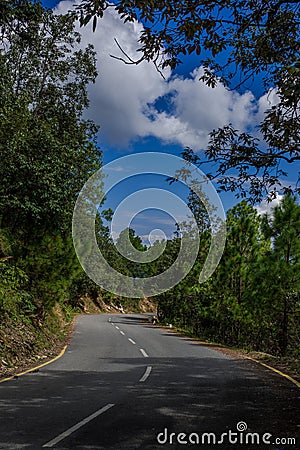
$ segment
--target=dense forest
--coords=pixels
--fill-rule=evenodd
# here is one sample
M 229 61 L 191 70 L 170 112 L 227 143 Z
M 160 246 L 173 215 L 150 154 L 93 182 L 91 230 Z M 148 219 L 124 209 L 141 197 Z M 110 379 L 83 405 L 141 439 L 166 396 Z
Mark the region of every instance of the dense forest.
M 299 351 L 299 311 L 300 301 L 299 282 L 300 244 L 299 240 L 300 222 L 300 207 L 295 198 L 287 195 L 279 206 L 275 207 L 272 215 L 259 216 L 255 208 L 244 200 L 227 212 L 227 238 L 225 250 L 218 268 L 207 282 L 200 285 L 197 280 L 209 245 L 209 234 L 207 229 L 200 236 L 201 244 L 198 259 L 189 275 L 180 283 L 170 291 L 160 296 L 158 302 L 158 311 L 161 318 L 191 332 L 195 336 L 213 341 L 254 350 L 284 355 L 288 353 L 296 356 Z M 171 241 L 170 252 L 177 242 Z
M 87 178 L 102 166 L 102 155 L 96 141 L 98 127 L 82 117 L 88 105 L 87 88 L 97 77 L 94 49 L 89 45 L 85 50 L 79 49 L 80 35 L 75 32 L 75 15 L 57 15 L 34 2 L 22 2 L 1 0 L 0 111 L 1 116 L 0 133 L 1 176 L 0 197 L 0 351 L 8 359 L 14 356 L 8 336 L 8 329 L 18 330 L 28 326 L 34 335 L 29 351 L 33 351 L 36 336 L 45 333 L 46 341 L 50 334 L 59 334 L 62 329 L 57 317 L 70 318 L 82 303 L 82 298 L 103 299 L 108 303 L 114 300 L 126 306 L 135 307 L 138 302 L 128 299 L 114 299 L 114 295 L 103 291 L 86 277 L 78 261 L 73 247 L 71 226 L 73 210 L 77 195 Z M 288 192 L 270 215 L 260 216 L 252 205 L 244 200 L 227 212 L 227 240 L 222 260 L 212 277 L 206 283 L 198 284 L 198 278 L 210 244 L 210 226 L 205 210 L 191 194 L 188 201 L 199 226 L 200 248 L 196 263 L 186 278 L 172 289 L 154 298 L 161 323 L 170 323 L 203 339 L 280 355 L 298 355 L 300 339 L 299 315 L 300 311 L 300 208 L 296 195 Z M 103 253 L 112 266 L 126 275 L 134 277 L 149 277 L 162 272 L 176 260 L 181 238 L 179 232 L 166 242 L 164 254 L 151 263 L 130 263 L 117 252 L 105 220 L 110 219 L 111 211 L 105 211 L 105 202 L 97 221 L 97 237 Z M 134 230 L 130 230 L 131 241 L 137 250 L 146 251 L 146 247 Z M 122 246 L 122 232 L 117 240 Z M 191 233 L 187 224 L 183 232 Z M 161 243 L 157 241 L 154 246 L 160 247 Z
M 1 30 L 0 83 L 1 124 L 0 131 L 1 178 L 0 197 L 0 347 L 9 363 L 9 357 L 14 358 L 13 340 L 20 329 L 29 330 L 28 334 L 31 344 L 26 343 L 27 336 L 20 337 L 22 347 L 22 340 L 33 351 L 37 335 L 43 335 L 44 331 L 60 334 L 60 325 L 57 317 L 53 318 L 53 309 L 58 302 L 64 314 L 69 314 L 74 301 L 80 294 L 78 288 L 82 275 L 81 269 L 74 252 L 70 225 L 75 198 L 87 176 L 101 166 L 101 153 L 94 142 L 97 129 L 93 123 L 83 120 L 83 112 L 88 105 L 87 85 L 96 79 L 95 54 L 90 46 L 84 51 L 77 48 L 81 37 L 74 30 L 74 19 L 69 16 L 54 15 L 51 10 L 46 10 L 38 3 L 1 1 L 0 26 Z M 10 330 L 14 330 L 13 336 L 8 337 Z

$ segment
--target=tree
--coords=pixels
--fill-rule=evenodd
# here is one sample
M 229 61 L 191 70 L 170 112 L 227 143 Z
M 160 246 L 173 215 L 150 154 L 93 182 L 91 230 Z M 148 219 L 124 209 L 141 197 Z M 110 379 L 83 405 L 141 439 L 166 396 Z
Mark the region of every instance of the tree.
M 136 1 L 117 0 L 112 3 L 105 0 L 82 0 L 79 10 L 80 24 L 85 25 L 93 18 L 93 29 L 96 29 L 97 18 L 102 17 L 106 9 L 114 8 L 125 22 L 141 21 L 145 26 L 140 35 L 140 47 L 135 61 L 122 50 L 121 60 L 128 64 L 138 64 L 143 61 L 153 61 L 160 72 L 165 68 L 175 69 L 188 54 L 197 54 L 198 62 L 205 68 L 201 79 L 213 88 L 219 81 L 232 88 L 238 88 L 245 82 L 253 79 L 258 75 L 262 78 L 266 94 L 271 88 L 276 92 L 277 104 L 271 105 L 259 127 L 261 139 L 234 129 L 231 124 L 224 124 L 223 128 L 211 131 L 209 144 L 205 152 L 206 159 L 197 157 L 197 163 L 202 166 L 207 161 L 215 163 L 215 172 L 207 175 L 212 179 L 216 179 L 222 190 L 237 191 L 237 196 L 246 196 L 248 191 L 252 201 L 260 200 L 266 193 L 272 198 L 280 188 L 285 194 L 293 191 L 300 192 L 299 186 L 285 185 L 282 180 L 286 174 L 285 166 L 299 161 L 299 136 L 300 72 L 299 43 L 300 29 L 299 5 L 297 0 L 229 0 L 222 2 L 215 0 L 203 0 L 195 2 L 188 0 Z M 191 157 L 191 150 L 187 149 L 183 156 Z
M 243 344 L 251 342 L 255 347 L 256 341 L 255 336 L 257 327 L 254 319 L 253 306 L 253 270 L 257 263 L 259 257 L 263 254 L 267 245 L 260 230 L 260 218 L 252 205 L 243 200 L 227 212 L 227 236 L 225 249 L 220 264 L 212 278 L 210 285 L 210 294 L 211 298 L 210 315 L 215 318 L 218 325 L 218 333 L 223 341 L 233 344 L 243 343 Z
M 286 196 L 279 205 L 274 208 L 273 217 L 265 216 L 263 226 L 266 236 L 272 239 L 272 250 L 262 262 L 262 267 L 260 271 L 263 279 L 261 282 L 261 288 L 265 290 L 265 295 L 272 299 L 272 306 L 273 314 L 278 325 L 279 335 L 279 344 L 282 355 L 286 355 L 289 343 L 289 339 L 290 321 L 293 317 L 299 305 L 300 279 L 299 275 L 300 263 L 300 208 L 294 196 Z
M 67 15 L 54 15 L 52 11 L 43 9 L 40 3 L 23 0 L 9 2 L 1 0 L 0 33 L 0 100 L 1 108 L 0 149 L 1 159 L 6 162 L 0 167 L 0 226 L 30 231 L 31 236 L 35 226 L 44 230 L 63 228 L 70 223 L 74 202 L 79 191 L 89 175 L 101 166 L 101 154 L 94 142 L 97 129 L 94 124 L 81 119 L 84 109 L 88 106 L 87 85 L 95 80 L 96 75 L 94 51 L 90 45 L 86 50 L 76 50 L 81 37 L 74 30 L 74 17 Z
M 74 280 L 81 272 L 72 244 L 71 234 L 72 214 L 76 197 L 89 175 L 101 167 L 101 153 L 95 143 L 97 128 L 92 122 L 83 120 L 83 113 L 88 104 L 87 85 L 96 79 L 95 54 L 91 45 L 84 50 L 77 49 L 81 38 L 75 31 L 75 18 L 70 15 L 56 15 L 50 10 L 44 9 L 40 3 L 23 0 L 0 0 L 0 153 L 1 157 L 0 176 L 0 236 L 9 241 L 9 246 L 0 245 L 1 279 L 0 299 L 2 306 L 8 303 L 9 298 L 16 298 L 15 305 L 26 301 L 35 315 L 43 317 L 56 301 L 67 301 Z M 10 294 L 16 291 L 16 286 L 20 287 L 20 295 Z
M 123 271 L 127 274 L 132 277 L 143 277 L 145 274 L 145 266 L 143 263 L 143 256 L 141 252 L 146 251 L 147 247 L 143 245 L 142 240 L 139 236 L 135 234 L 135 230 L 131 228 L 126 228 L 120 232 L 119 236 L 116 243 L 116 247 L 119 254 L 118 261 L 122 268 L 122 261 L 123 263 Z M 135 249 L 138 253 L 135 253 Z
M 256 210 L 244 200 L 227 212 L 227 234 L 226 247 L 223 256 L 222 264 L 223 280 L 221 283 L 224 287 L 224 292 L 227 286 L 227 294 L 234 296 L 238 304 L 242 303 L 245 291 L 251 282 L 251 268 L 261 250 L 263 238 L 260 231 L 260 218 L 257 214 Z

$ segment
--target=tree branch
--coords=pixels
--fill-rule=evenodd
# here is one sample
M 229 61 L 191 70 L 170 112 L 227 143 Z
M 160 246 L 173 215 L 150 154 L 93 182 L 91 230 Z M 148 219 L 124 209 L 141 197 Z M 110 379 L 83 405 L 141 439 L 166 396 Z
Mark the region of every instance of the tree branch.
M 116 38 L 114 38 L 114 40 L 120 50 L 125 57 L 127 59 L 121 58 L 123 57 L 118 57 L 114 55 L 110 54 L 110 57 L 121 61 L 129 65 L 137 65 L 143 61 L 144 59 L 144 57 L 142 57 L 138 60 L 133 60 L 123 49 L 118 42 Z

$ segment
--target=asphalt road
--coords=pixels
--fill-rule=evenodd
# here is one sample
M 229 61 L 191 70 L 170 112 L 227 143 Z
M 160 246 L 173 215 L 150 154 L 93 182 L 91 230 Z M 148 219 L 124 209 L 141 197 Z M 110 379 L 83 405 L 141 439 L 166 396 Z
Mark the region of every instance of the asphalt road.
M 38 371 L 0 384 L 0 449 L 39 449 L 43 448 L 76 449 L 149 449 L 164 448 L 168 449 L 187 448 L 216 449 L 300 449 L 299 430 L 296 419 L 299 414 L 299 389 L 286 379 L 247 360 L 235 359 L 190 340 L 153 326 L 145 321 L 143 315 L 92 315 L 78 317 L 72 341 L 63 357 Z

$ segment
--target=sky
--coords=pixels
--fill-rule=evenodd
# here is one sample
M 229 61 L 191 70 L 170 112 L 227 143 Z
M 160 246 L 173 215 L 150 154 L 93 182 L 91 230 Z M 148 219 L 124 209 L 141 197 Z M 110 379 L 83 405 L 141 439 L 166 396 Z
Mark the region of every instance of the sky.
M 90 107 L 86 115 L 101 127 L 97 142 L 103 152 L 103 163 L 106 164 L 125 155 L 143 152 L 162 152 L 179 156 L 187 145 L 197 152 L 201 152 L 208 142 L 209 131 L 230 123 L 239 130 L 255 132 L 255 128 L 262 119 L 267 108 L 276 102 L 276 91 L 264 94 L 261 81 L 257 79 L 251 86 L 245 85 L 240 91 L 228 90 L 220 83 L 214 90 L 198 80 L 203 71 L 195 56 L 187 58 L 177 71 L 171 73 L 169 69 L 164 72 L 165 79 L 159 74 L 152 63 L 144 62 L 138 65 L 127 65 L 110 56 L 123 56 L 115 42 L 116 38 L 126 53 L 135 58 L 138 45 L 138 36 L 143 24 L 137 23 L 123 23 L 115 11 L 108 11 L 98 23 L 96 31 L 92 32 L 91 24 L 79 30 L 82 35 L 82 46 L 92 43 L 97 53 L 98 78 L 95 84 L 89 87 Z M 115 210 L 120 202 L 136 190 L 151 186 L 169 189 L 183 198 L 188 191 L 181 185 L 169 187 L 164 177 L 145 176 L 135 177 L 115 188 L 108 194 L 105 206 Z M 134 218 L 132 223 L 138 234 L 145 236 L 154 229 L 160 229 L 169 237 L 174 227 L 174 219 L 168 217 L 164 211 L 153 211 L 142 212 Z M 44 0 L 43 5 L 53 8 L 59 13 L 66 13 L 77 1 L 66 1 Z M 232 193 L 225 193 L 220 196 L 226 211 L 239 201 Z M 272 205 L 265 202 L 257 206 L 259 214 L 269 210 Z M 280 198 L 274 202 L 279 203 Z

